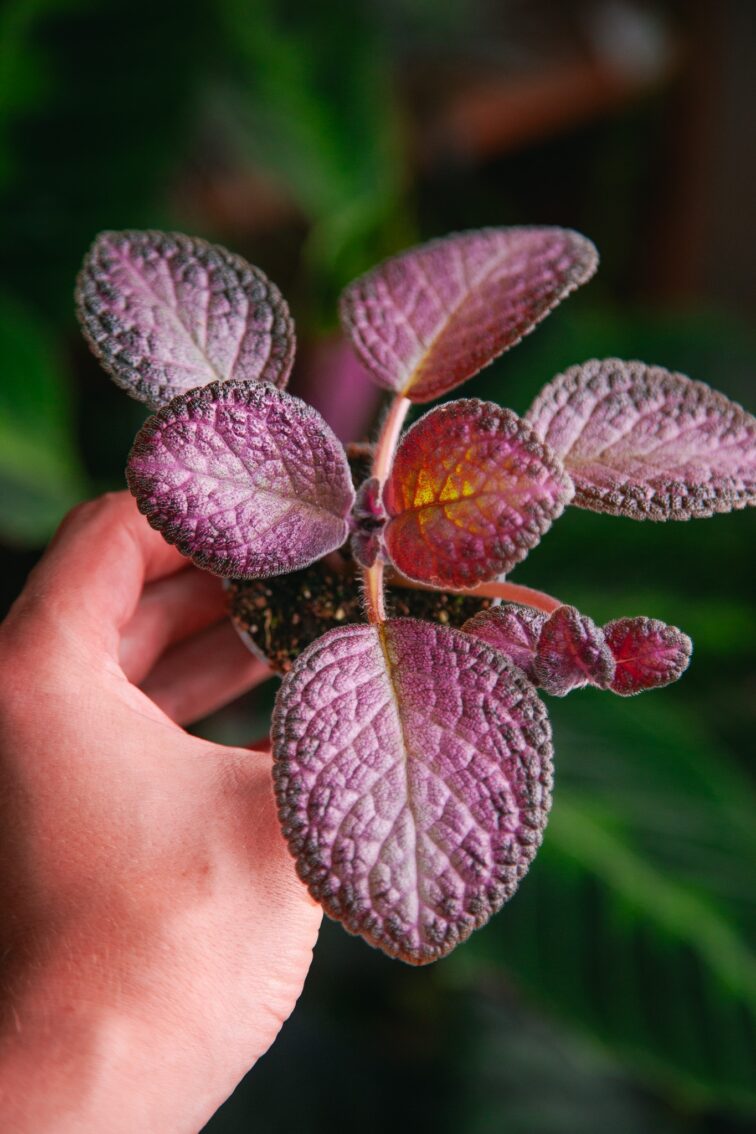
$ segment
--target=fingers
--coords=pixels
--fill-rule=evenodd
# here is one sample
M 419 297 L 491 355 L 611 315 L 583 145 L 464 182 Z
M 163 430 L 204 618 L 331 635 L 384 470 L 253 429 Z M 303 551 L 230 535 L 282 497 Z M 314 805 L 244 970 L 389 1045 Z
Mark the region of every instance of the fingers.
M 134 614 L 145 581 L 155 580 L 178 571 L 187 561 L 155 531 L 140 514 L 132 497 L 126 492 L 108 494 L 78 507 L 66 517 L 43 558 L 32 573 L 14 614 L 39 615 L 54 626 L 63 628 L 81 642 L 116 656 L 120 630 Z
M 139 684 L 150 672 L 157 661 L 170 645 L 186 639 L 226 618 L 226 599 L 221 580 L 191 566 L 174 574 L 146 585 L 136 610 L 122 632 L 119 653 L 121 668 L 132 683 Z
M 141 688 L 167 715 L 180 724 L 189 724 L 222 707 L 271 676 L 270 668 L 251 654 L 241 641 L 230 622 L 225 621 L 171 647 L 143 682 Z

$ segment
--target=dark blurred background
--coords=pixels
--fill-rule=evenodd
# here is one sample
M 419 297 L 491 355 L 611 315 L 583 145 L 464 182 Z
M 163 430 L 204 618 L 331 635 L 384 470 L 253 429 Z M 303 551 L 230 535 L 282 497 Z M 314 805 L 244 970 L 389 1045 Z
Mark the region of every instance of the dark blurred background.
M 293 388 L 317 403 L 343 435 L 364 436 L 380 400 L 338 338 L 334 303 L 344 283 L 376 260 L 420 239 L 486 224 L 554 223 L 579 228 L 595 241 L 604 257 L 599 276 L 465 391 L 524 410 L 544 383 L 565 366 L 596 356 L 634 357 L 684 371 L 754 408 L 754 264 L 756 6 L 749 0 L 573 0 L 181 0 L 6 0 L 0 8 L 0 525 L 3 599 L 9 603 L 63 513 L 79 499 L 123 483 L 124 458 L 144 410 L 110 385 L 79 338 L 71 304 L 74 279 L 84 251 L 101 228 L 173 228 L 219 241 L 263 267 L 288 295 L 301 346 Z M 544 847 L 511 905 L 448 959 L 420 971 L 390 961 L 327 923 L 301 1003 L 276 1044 L 207 1127 L 208 1134 L 412 1130 L 470 1134 L 745 1133 L 756 1111 L 753 785 L 747 765 L 754 699 L 753 518 L 743 513 L 664 527 L 569 510 L 515 576 L 577 605 L 599 620 L 641 612 L 682 626 L 696 641 L 692 666 L 679 685 L 628 702 L 587 690 L 551 704 L 557 751 L 557 793 Z M 273 688 L 233 705 L 199 727 L 209 737 L 241 743 L 260 733 Z

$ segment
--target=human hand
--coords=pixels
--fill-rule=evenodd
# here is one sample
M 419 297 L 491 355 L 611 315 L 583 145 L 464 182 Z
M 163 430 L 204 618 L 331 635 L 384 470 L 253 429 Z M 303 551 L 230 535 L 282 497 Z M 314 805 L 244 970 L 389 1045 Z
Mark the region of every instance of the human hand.
M 263 680 L 269 673 L 239 642 L 226 618 L 220 581 L 195 569 L 146 524 L 126 492 L 82 505 L 67 518 L 0 630 L 0 976 L 0 1125 L 5 1132 L 197 1131 L 274 1039 L 301 991 L 322 915 L 299 880 L 277 827 L 268 754 L 207 743 L 180 728 Z

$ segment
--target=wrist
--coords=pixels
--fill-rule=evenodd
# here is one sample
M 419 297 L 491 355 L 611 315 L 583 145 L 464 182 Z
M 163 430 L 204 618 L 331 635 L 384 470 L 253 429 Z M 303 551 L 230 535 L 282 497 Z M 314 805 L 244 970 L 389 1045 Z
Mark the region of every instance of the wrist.
M 140 971 L 138 978 L 123 965 L 113 963 L 112 957 L 72 955 L 70 948 L 57 946 L 55 961 L 31 964 L 4 997 L 0 1044 L 0 1126 L 11 1134 L 77 1134 L 94 1130 L 101 1134 L 120 1134 L 135 1130 L 194 1133 L 201 1128 L 232 1089 L 247 1066 L 232 1070 L 207 1040 L 213 1024 L 200 1018 L 199 995 L 182 998 L 167 964 L 163 973 L 154 968 Z

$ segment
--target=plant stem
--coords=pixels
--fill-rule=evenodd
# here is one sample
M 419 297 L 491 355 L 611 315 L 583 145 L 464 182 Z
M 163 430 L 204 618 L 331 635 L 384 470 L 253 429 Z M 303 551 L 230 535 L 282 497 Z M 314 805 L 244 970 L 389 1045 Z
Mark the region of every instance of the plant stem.
M 397 574 L 390 579 L 390 585 L 422 590 L 441 591 L 446 593 L 493 598 L 499 598 L 522 605 L 526 605 L 546 613 L 551 613 L 564 604 L 559 599 L 529 587 L 503 581 L 494 581 L 465 588 L 435 587 L 413 581 Z
M 369 568 L 363 570 L 364 590 L 368 620 L 374 624 L 378 624 L 386 620 L 385 600 L 383 580 L 384 570 L 383 562 L 379 559 Z
M 392 401 L 382 427 L 375 449 L 372 470 L 372 476 L 376 477 L 383 486 L 389 472 L 402 427 L 411 404 L 410 400 L 402 396 L 396 396 Z
M 388 475 L 404 421 L 411 404 L 409 399 L 396 395 L 392 401 L 382 427 L 375 449 L 371 475 L 379 481 L 381 489 Z M 384 564 L 379 558 L 370 568 L 364 569 L 363 574 L 367 617 L 372 624 L 381 624 L 386 618 L 383 578 L 384 574 Z

